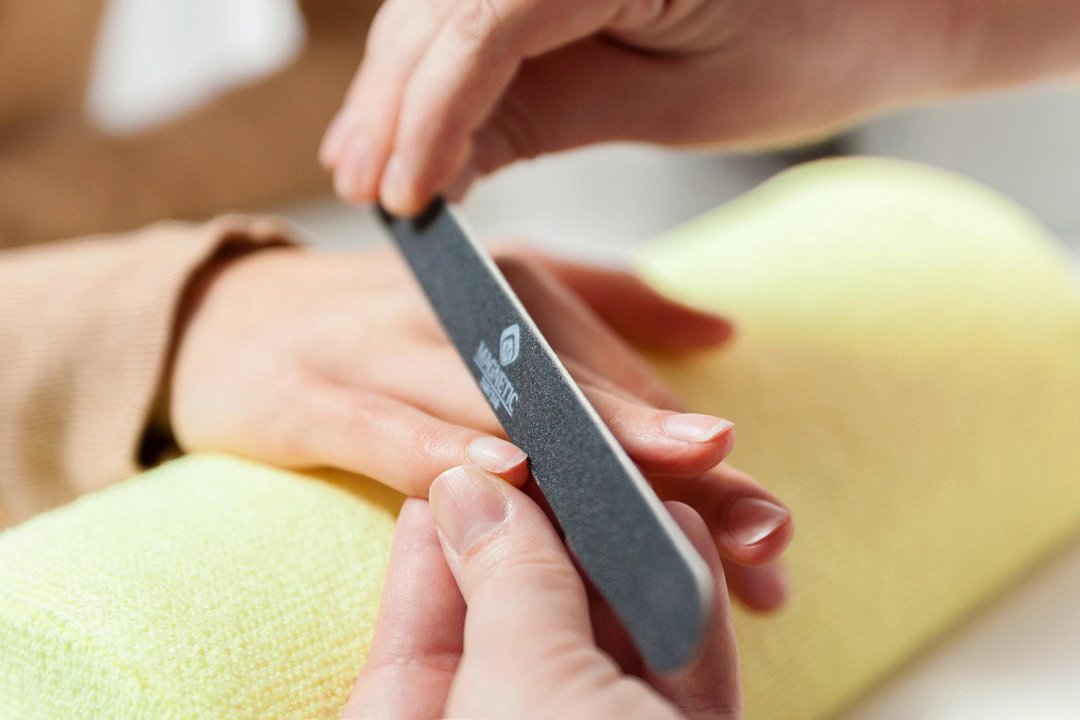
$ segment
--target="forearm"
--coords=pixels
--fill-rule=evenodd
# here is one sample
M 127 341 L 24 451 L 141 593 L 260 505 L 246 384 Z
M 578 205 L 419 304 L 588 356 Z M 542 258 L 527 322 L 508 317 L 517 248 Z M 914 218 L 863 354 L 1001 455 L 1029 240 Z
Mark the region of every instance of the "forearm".
M 955 85 L 956 90 L 977 90 L 1074 75 L 1080 76 L 1080 4 L 1074 0 L 954 0 L 956 21 L 962 28 L 964 54 L 958 60 L 959 65 Z
M 171 344 L 177 306 L 192 278 L 214 258 L 233 247 L 256 247 L 281 240 L 270 223 L 232 219 L 196 226 L 173 223 L 156 225 L 128 237 L 97 238 L 33 249 L 0 252 L 0 529 L 126 476 L 136 467 L 139 447 L 162 377 Z

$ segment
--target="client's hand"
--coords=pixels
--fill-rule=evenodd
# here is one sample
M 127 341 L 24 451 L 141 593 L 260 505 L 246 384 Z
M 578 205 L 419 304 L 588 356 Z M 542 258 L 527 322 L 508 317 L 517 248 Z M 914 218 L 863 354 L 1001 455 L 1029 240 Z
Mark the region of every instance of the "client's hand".
M 226 451 L 286 467 L 331 466 L 367 475 L 410 495 L 426 497 L 431 479 L 450 467 L 472 463 L 519 485 L 529 477 L 524 453 L 508 442 L 493 412 L 445 336 L 404 263 L 390 251 L 338 253 L 281 248 L 261 251 L 224 264 L 191 293 L 171 373 L 168 412 L 174 435 L 184 451 Z M 632 349 L 630 343 L 655 349 L 682 350 L 714 346 L 731 334 L 729 321 L 667 301 L 629 274 L 560 261 L 519 250 L 499 255 L 502 269 L 587 396 L 636 463 L 648 474 L 663 497 L 688 501 L 705 516 L 726 559 L 733 590 L 751 607 L 767 610 L 782 603 L 786 585 L 774 563 L 793 532 L 787 512 L 779 502 L 749 478 L 719 464 L 735 442 L 731 423 L 716 417 L 675 412 L 680 403 Z
M 736 650 L 722 568 L 702 519 L 685 505 L 670 502 L 667 507 L 710 566 L 716 580 L 711 627 L 695 662 L 675 677 L 659 677 L 643 668 L 621 635 L 609 609 L 588 592 L 559 539 L 541 511 L 524 493 L 473 466 L 449 470 L 432 484 L 429 506 L 421 500 L 407 500 L 399 516 L 389 569 L 370 654 L 345 710 L 344 718 L 506 717 L 659 719 L 666 718 L 734 719 L 741 716 L 741 703 Z

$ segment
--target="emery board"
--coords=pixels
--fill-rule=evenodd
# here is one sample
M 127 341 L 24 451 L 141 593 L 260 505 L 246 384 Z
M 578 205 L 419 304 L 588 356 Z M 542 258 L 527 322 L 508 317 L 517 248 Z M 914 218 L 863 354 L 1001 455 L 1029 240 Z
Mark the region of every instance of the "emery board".
M 674 672 L 692 659 L 708 624 L 713 581 L 705 563 L 676 524 L 649 485 L 569 375 L 487 252 L 466 233 L 449 205 L 439 198 L 416 218 L 395 217 L 380 208 L 380 215 L 403 253 L 445 329 L 512 442 L 528 454 L 531 471 L 582 568 L 613 609 L 647 663 L 658 672 Z

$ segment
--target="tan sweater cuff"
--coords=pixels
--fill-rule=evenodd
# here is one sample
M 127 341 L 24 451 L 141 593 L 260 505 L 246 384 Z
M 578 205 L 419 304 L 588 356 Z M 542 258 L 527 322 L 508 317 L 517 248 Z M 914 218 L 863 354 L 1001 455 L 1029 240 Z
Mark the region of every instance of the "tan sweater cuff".
M 281 225 L 266 219 L 227 217 L 206 224 L 160 223 L 126 236 L 102 237 L 0 253 L 0 529 L 130 475 L 135 470 L 140 445 L 162 378 L 181 297 L 195 274 L 220 254 L 288 243 L 288 234 Z

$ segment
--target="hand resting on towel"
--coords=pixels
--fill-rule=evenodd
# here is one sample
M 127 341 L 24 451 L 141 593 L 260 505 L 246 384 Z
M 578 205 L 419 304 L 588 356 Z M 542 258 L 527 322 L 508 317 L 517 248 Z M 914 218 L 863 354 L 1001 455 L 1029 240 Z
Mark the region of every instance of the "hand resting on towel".
M 189 294 L 173 362 L 166 413 L 178 444 L 184 451 L 224 451 L 291 468 L 330 466 L 366 475 L 409 495 L 426 498 L 431 480 L 450 467 L 475 464 L 518 486 L 529 480 L 525 454 L 507 441 L 490 406 L 475 386 L 401 259 L 389 251 L 335 253 L 283 247 L 246 255 L 209 269 Z M 767 611 L 784 602 L 787 581 L 776 561 L 789 542 L 794 528 L 786 507 L 751 478 L 722 463 L 735 442 L 732 424 L 715 416 L 679 413 L 680 402 L 635 352 L 634 345 L 673 352 L 715 347 L 731 334 L 729 321 L 667 300 L 628 273 L 558 260 L 518 248 L 496 253 L 502 269 L 595 408 L 664 499 L 686 501 L 705 518 L 725 563 L 732 591 L 750 608 Z

